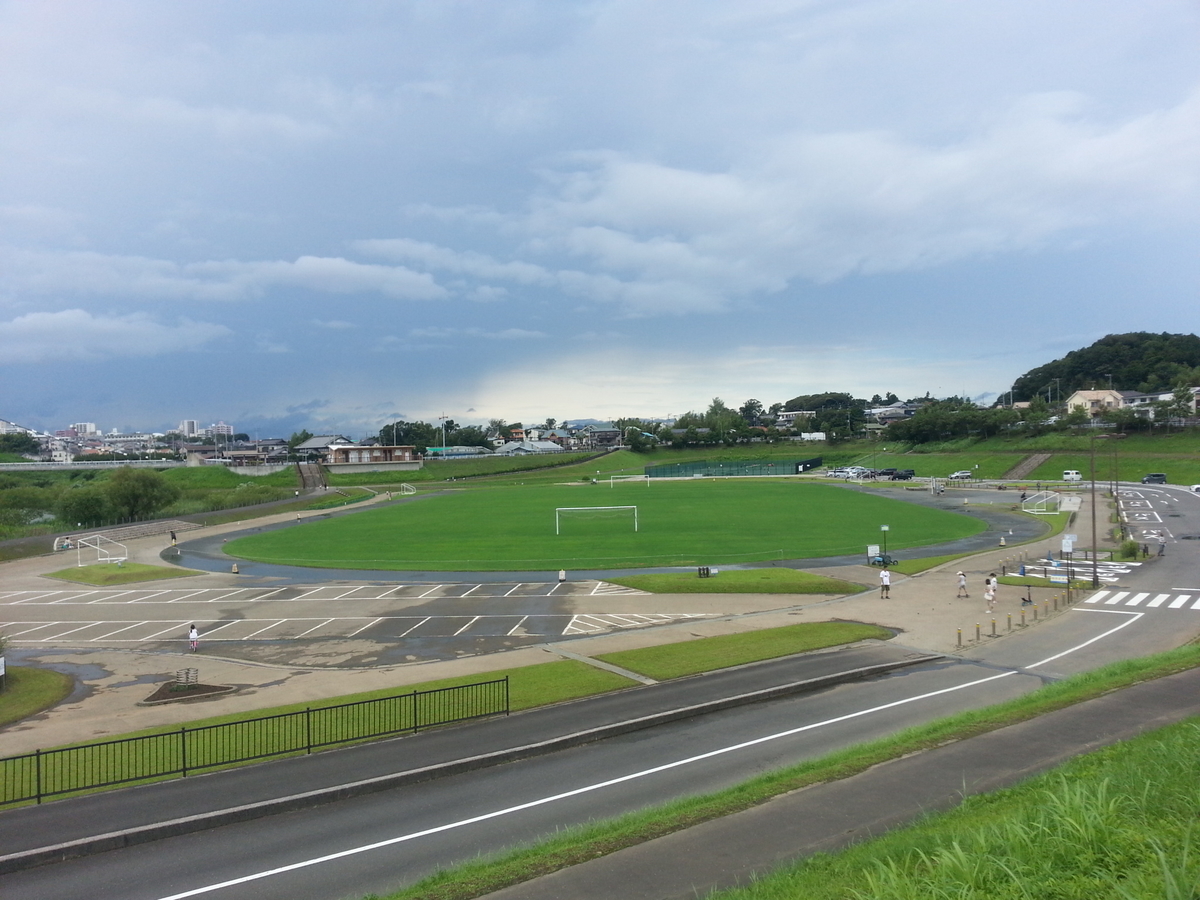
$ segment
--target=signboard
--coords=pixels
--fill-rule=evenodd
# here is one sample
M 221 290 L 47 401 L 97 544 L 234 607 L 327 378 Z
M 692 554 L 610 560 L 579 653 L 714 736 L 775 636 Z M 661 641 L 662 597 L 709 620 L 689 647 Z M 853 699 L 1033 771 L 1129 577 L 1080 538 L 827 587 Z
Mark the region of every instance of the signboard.
M 1074 542 L 1064 537 L 1061 543 L 1061 552 L 1064 554 L 1069 554 L 1073 553 Z
M 870 558 L 874 558 L 880 555 L 880 545 L 867 545 L 867 556 Z
M 1078 536 L 1074 534 L 1063 534 L 1062 537 L 1063 541 L 1069 541 L 1073 543 L 1078 541 Z
M 1069 579 L 1067 575 L 1050 575 L 1048 580 L 1052 584 L 1058 584 L 1065 585 L 1069 584 Z

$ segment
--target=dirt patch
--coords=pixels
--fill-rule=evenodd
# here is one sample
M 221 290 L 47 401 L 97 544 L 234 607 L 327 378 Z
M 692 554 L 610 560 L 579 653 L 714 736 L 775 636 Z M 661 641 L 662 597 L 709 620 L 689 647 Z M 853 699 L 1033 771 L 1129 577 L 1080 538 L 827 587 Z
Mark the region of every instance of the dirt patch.
M 151 695 L 138 705 L 160 704 L 183 701 L 227 693 L 237 690 L 236 686 L 199 684 L 181 685 L 175 682 L 165 682 Z

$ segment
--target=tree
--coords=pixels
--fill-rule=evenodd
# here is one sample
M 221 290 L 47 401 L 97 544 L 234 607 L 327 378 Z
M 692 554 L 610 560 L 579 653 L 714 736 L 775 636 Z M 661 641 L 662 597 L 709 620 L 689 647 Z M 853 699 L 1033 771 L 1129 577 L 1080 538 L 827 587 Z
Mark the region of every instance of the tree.
M 56 518 L 68 528 L 97 526 L 112 519 L 113 513 L 106 494 L 100 487 L 90 485 L 68 489 L 63 492 L 55 507 Z
M 39 450 L 39 443 L 32 435 L 24 432 L 20 433 L 0 434 L 0 452 L 5 452 L 17 454 L 37 454 Z
M 1191 386 L 1188 381 L 1182 380 L 1176 383 L 1168 408 L 1169 415 L 1174 418 L 1179 419 L 1182 428 L 1183 421 L 1193 415 L 1195 398 Z
M 288 440 L 287 444 L 289 448 L 294 450 L 297 446 L 311 439 L 314 435 L 306 429 L 298 432 L 294 432 Z
M 250 439 L 248 433 L 237 433 L 233 435 L 233 440 L 236 442 L 248 442 Z
M 1181 379 L 1195 382 L 1195 369 L 1200 366 L 1200 337 L 1194 334 L 1179 334 L 1135 332 L 1108 335 L 1085 348 L 1072 351 L 1062 358 L 1035 368 L 1016 379 L 1012 387 L 1015 400 L 1029 400 L 1040 391 L 1044 397 L 1048 386 L 1053 384 L 1064 399 L 1076 390 L 1097 388 L 1136 389 L 1147 393 L 1164 391 Z
M 159 473 L 149 469 L 136 469 L 126 466 L 116 470 L 105 486 L 105 494 L 115 514 L 119 517 L 133 519 L 147 518 L 179 498 L 180 490 L 165 479 Z
M 738 411 L 741 416 L 748 425 L 757 425 L 761 424 L 761 420 L 764 413 L 764 408 L 762 403 L 756 399 L 749 399 L 740 407 Z

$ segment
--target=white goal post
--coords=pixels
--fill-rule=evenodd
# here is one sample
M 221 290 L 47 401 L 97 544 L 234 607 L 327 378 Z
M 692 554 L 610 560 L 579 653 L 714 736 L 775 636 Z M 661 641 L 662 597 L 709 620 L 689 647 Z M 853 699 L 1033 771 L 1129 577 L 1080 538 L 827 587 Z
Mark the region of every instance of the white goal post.
M 640 474 L 642 475 L 623 475 L 625 476 L 614 475 L 610 476 L 610 488 L 615 486 L 616 482 L 637 482 L 644 481 L 648 487 L 651 479 L 648 475 Z
M 555 521 L 556 535 L 560 535 L 560 522 L 563 513 L 580 513 L 581 517 L 596 518 L 609 518 L 627 514 L 628 510 L 632 512 L 634 531 L 638 532 L 638 506 L 600 506 L 596 507 L 571 507 L 555 508 Z

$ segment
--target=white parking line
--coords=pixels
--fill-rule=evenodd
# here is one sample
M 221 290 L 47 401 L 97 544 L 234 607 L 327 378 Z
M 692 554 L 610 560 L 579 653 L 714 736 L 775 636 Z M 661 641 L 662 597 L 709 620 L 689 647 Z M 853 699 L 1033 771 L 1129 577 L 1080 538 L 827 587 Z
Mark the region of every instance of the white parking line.
M 333 600 L 337 600 L 345 598 L 358 591 L 363 589 L 366 586 L 359 586 L 352 589 L 341 594 L 336 595 L 327 599 Z
M 454 632 L 454 636 L 458 636 L 468 629 L 478 621 L 482 617 L 478 616 L 474 616 L 468 623 L 458 630 Z
M 183 595 L 167 602 L 172 603 L 181 602 L 199 594 L 205 593 L 212 589 L 199 589 Z
M 335 620 L 330 618 L 295 636 L 297 639 L 301 638 Z
M 17 638 L 25 634 L 31 633 L 41 629 L 55 626 L 61 624 L 60 622 L 53 622 L 49 623 L 44 623 L 28 629 L 8 635 L 11 638 Z
M 64 632 L 59 633 L 52 636 L 38 639 L 41 641 L 48 641 L 57 640 L 70 634 L 81 631 L 99 624 L 105 624 L 102 622 L 91 622 Z
M 422 599 L 428 596 L 436 591 L 444 585 L 438 584 L 426 592 L 419 595 L 418 599 Z
M 464 593 L 460 595 L 460 598 L 465 598 L 478 588 L 482 587 L 483 585 L 477 584 Z
M 507 632 L 507 636 L 512 636 L 525 622 L 529 618 L 527 614 L 521 618 L 515 626 Z
M 412 631 L 431 620 L 432 616 L 426 616 L 422 620 L 400 634 L 399 637 L 405 637 Z
M 105 639 L 113 635 L 147 624 L 148 623 L 144 621 L 125 626 L 116 630 L 94 638 L 88 639 L 92 642 Z
M 506 597 L 510 595 L 523 585 L 521 583 L 517 583 L 507 592 L 502 596 Z
M 384 617 L 376 618 L 376 619 L 346 636 L 348 637 L 352 637 L 372 626 L 380 622 L 384 621 Z
M 287 619 L 274 621 L 273 623 L 242 637 L 241 640 L 248 640 L 260 634 L 288 621 Z

